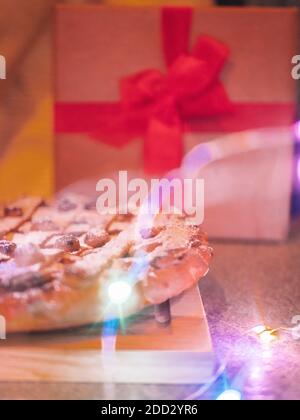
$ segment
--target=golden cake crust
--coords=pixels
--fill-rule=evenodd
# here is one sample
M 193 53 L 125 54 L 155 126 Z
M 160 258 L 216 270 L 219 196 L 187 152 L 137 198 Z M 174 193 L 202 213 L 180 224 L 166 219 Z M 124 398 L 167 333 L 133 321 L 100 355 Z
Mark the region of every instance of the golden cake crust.
M 138 311 L 148 305 L 158 304 L 178 295 L 190 287 L 207 273 L 212 255 L 212 250 L 208 244 L 207 238 L 199 226 L 189 225 L 183 217 L 159 215 L 154 217 L 149 226 L 141 226 L 137 217 L 130 215 L 99 215 L 86 198 L 75 196 L 67 196 L 62 199 L 45 204 L 41 199 L 27 198 L 10 205 L 15 210 L 13 223 L 6 224 L 7 212 L 0 219 L 2 230 L 0 241 L 0 314 L 5 317 L 8 333 L 15 332 L 43 331 L 73 327 L 100 322 L 118 316 L 119 308 L 111 304 L 108 295 L 108 288 L 112 282 L 123 280 L 130 283 L 132 289 L 131 296 L 122 309 L 125 316 Z M 26 202 L 26 212 L 22 207 Z

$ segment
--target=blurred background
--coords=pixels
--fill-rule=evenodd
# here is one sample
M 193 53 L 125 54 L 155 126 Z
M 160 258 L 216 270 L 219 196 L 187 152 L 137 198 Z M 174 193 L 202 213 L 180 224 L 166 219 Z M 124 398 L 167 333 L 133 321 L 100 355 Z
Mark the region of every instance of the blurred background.
M 276 328 L 281 325 L 289 326 L 293 315 L 299 312 L 299 254 L 300 236 L 293 234 L 289 241 L 285 241 L 289 233 L 290 219 L 291 168 L 293 164 L 292 137 L 289 131 L 289 146 L 284 155 L 280 149 L 277 153 L 264 150 L 258 161 L 258 154 L 254 153 L 251 159 L 251 171 L 242 158 L 239 162 L 233 159 L 231 167 L 235 170 L 225 180 L 219 167 L 213 168 L 208 179 L 212 181 L 212 189 L 208 195 L 211 199 L 216 191 L 224 193 L 225 184 L 237 186 L 235 207 L 221 208 L 221 214 L 212 204 L 209 215 L 211 222 L 208 230 L 212 238 L 251 239 L 253 242 L 218 242 L 215 246 L 216 256 L 210 278 L 200 286 L 215 343 L 219 344 L 222 357 L 237 337 L 244 337 L 246 329 L 262 322 Z M 300 6 L 299 0 L 143 0 L 106 0 L 0 0 L 0 54 L 5 57 L 7 65 L 7 79 L 0 81 L 0 202 L 27 193 L 48 196 L 53 194 L 57 146 L 54 142 L 53 123 L 53 97 L 59 83 L 53 77 L 54 64 L 53 51 L 59 50 L 53 40 L 54 16 L 54 5 L 85 4 L 128 5 L 189 5 L 210 6 L 271 7 L 283 7 Z M 236 51 L 242 51 L 240 65 L 241 86 L 238 94 L 250 93 L 256 100 L 259 95 L 260 102 L 280 105 L 284 102 L 291 102 L 294 106 L 295 84 L 291 77 L 291 57 L 295 54 L 300 54 L 300 44 L 296 38 L 298 17 L 287 13 L 283 20 L 280 12 L 269 25 L 263 25 L 264 17 L 254 17 L 252 22 L 256 23 L 253 37 L 250 27 L 241 19 L 238 30 L 247 35 L 246 40 L 236 40 L 235 28 L 227 31 L 228 25 L 223 25 L 226 36 L 231 30 L 231 40 Z M 299 347 L 295 341 L 290 340 L 289 346 L 283 345 L 284 351 L 276 353 L 274 357 L 262 355 L 263 361 L 254 359 L 256 371 L 249 369 L 250 384 L 247 390 L 251 397 L 268 397 L 271 391 L 277 399 L 285 394 L 299 397 Z M 275 126 L 275 131 L 235 136 L 231 138 L 232 144 L 251 146 L 254 137 L 254 143 L 269 144 L 273 139 L 282 140 L 287 136 Z M 293 197 L 296 210 L 300 210 L 300 124 L 297 128 L 298 141 L 294 142 L 296 152 Z M 232 366 L 235 373 L 238 359 L 242 354 L 248 364 L 248 353 L 238 346 Z M 261 384 L 257 384 L 257 371 L 263 374 L 267 370 L 266 391 Z M 66 149 L 63 162 L 70 162 L 75 146 L 72 142 L 72 149 Z M 216 173 L 222 181 L 222 187 L 214 182 Z M 234 95 L 237 90 L 231 78 L 230 88 Z M 77 84 L 65 83 L 69 87 L 68 95 Z M 81 57 L 86 58 L 85 49 L 81 43 Z M 68 39 L 69 53 L 73 47 L 72 38 Z M 248 203 L 249 190 L 254 193 Z M 89 57 L 95 57 L 92 46 Z M 60 48 L 61 57 L 68 55 Z M 60 174 L 68 170 L 62 165 Z M 265 62 L 273 64 L 266 70 Z M 294 108 L 290 114 L 295 122 Z M 252 74 L 257 77 L 251 85 Z M 92 44 L 98 48 L 97 38 Z M 242 43 L 246 44 L 248 48 L 240 48 Z M 274 244 L 265 239 L 279 241 Z M 261 37 L 260 27 L 265 27 Z M 79 157 L 83 160 L 79 146 Z M 253 172 L 257 178 L 253 182 Z M 60 30 L 64 27 L 60 21 Z M 230 217 L 224 217 L 226 211 Z M 259 42 L 264 37 L 265 43 Z M 63 81 L 69 82 L 66 76 Z M 82 38 L 79 33 L 77 40 Z M 74 34 L 74 28 L 69 32 Z
M 26 186 L 30 185 L 30 193 L 42 194 L 47 196 L 53 193 L 54 153 L 52 134 L 52 112 L 53 80 L 52 76 L 53 64 L 52 56 L 53 48 L 52 30 L 53 26 L 53 6 L 59 4 L 79 4 L 156 5 L 168 4 L 172 5 L 227 6 L 297 6 L 300 0 L 234 0 L 230 1 L 220 0 L 146 0 L 142 1 L 134 0 L 42 0 L 0 0 L 0 54 L 5 56 L 7 64 L 7 78 L 0 86 L 0 199 L 8 199 L 26 192 Z M 34 178 L 32 174 L 39 174 Z

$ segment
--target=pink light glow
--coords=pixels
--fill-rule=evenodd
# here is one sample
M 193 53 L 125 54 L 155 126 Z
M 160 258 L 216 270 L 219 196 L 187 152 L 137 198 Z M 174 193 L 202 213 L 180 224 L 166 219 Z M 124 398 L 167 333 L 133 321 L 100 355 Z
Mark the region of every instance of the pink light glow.
M 299 184 L 300 182 L 300 158 L 298 158 L 297 165 L 297 177 Z
M 297 141 L 300 142 L 300 121 L 297 121 L 294 125 L 294 130 L 296 138 Z

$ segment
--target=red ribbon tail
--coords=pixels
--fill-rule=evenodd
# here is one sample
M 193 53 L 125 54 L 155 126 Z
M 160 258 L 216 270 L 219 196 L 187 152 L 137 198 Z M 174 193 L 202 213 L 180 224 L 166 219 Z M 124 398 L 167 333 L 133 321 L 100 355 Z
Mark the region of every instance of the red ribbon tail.
M 170 125 L 156 118 L 152 118 L 149 123 L 147 132 L 144 143 L 144 163 L 145 171 L 150 174 L 162 174 L 167 172 L 180 166 L 183 154 L 183 127 L 179 121 Z

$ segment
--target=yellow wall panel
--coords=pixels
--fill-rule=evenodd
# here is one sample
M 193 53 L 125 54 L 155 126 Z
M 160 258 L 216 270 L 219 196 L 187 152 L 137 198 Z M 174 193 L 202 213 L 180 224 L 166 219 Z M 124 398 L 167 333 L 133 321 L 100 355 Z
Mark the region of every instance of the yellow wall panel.
M 53 164 L 53 153 L 52 114 L 52 101 L 50 97 L 42 102 L 33 116 L 24 126 L 18 134 L 12 139 L 8 150 L 1 163 L 0 172 L 0 196 L 2 200 L 8 200 L 13 199 L 23 194 L 31 194 L 46 197 L 51 196 L 53 189 L 53 175 L 54 171 Z

